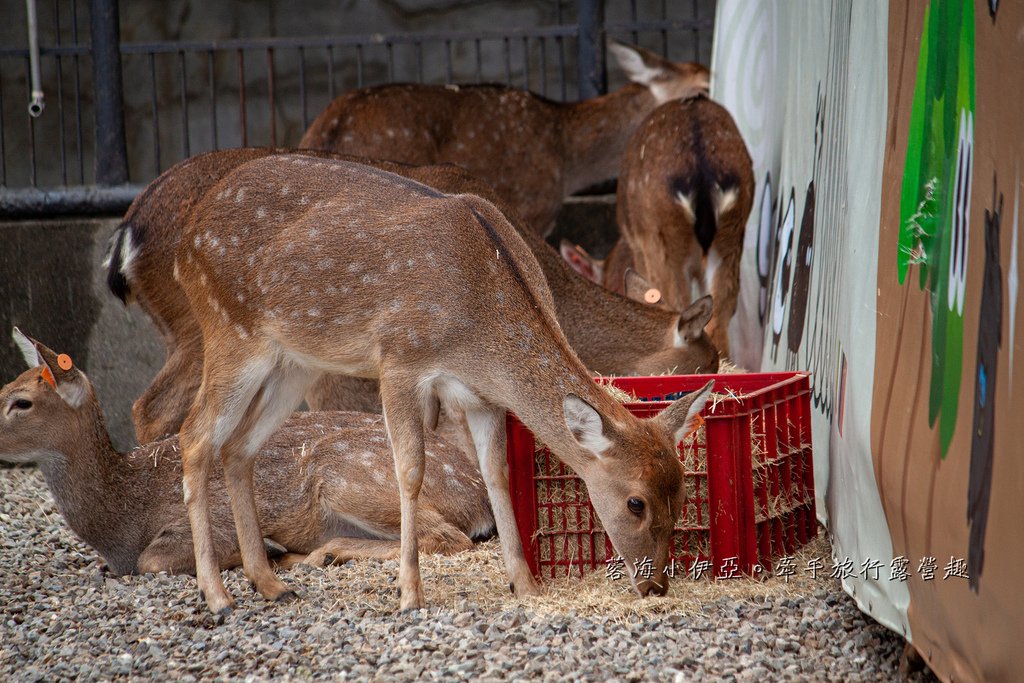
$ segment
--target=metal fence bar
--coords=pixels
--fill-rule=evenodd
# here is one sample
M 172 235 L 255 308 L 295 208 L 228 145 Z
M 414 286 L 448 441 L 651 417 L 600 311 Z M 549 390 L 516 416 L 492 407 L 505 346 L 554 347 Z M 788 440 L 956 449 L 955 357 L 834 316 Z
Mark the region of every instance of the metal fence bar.
M 210 129 L 212 149 L 219 149 L 219 141 L 217 119 L 216 90 L 216 80 L 213 51 L 207 51 L 207 57 L 209 92 Z M 305 101 L 303 96 L 304 113 L 305 115 Z
M 74 82 L 76 125 L 76 137 L 79 177 L 79 183 L 84 184 L 85 180 L 84 169 L 84 151 L 81 103 L 81 79 L 79 55 L 76 51 L 73 55 L 74 71 L 75 75 Z M 72 2 L 72 40 L 77 45 L 79 41 L 78 28 L 77 2 Z
M 58 136 L 60 152 L 60 168 L 62 185 L 67 185 L 66 133 L 65 128 L 65 116 L 63 92 L 63 80 L 62 55 L 55 56 L 57 76 L 56 83 L 57 92 L 58 128 Z M 59 46 L 61 42 L 60 0 L 54 0 L 55 32 L 55 43 Z
M 183 158 L 187 158 L 191 156 L 190 149 L 190 131 L 188 113 L 187 82 L 187 76 L 185 58 L 185 54 L 183 51 L 179 53 L 179 60 L 181 91 L 181 116 L 182 134 Z
M 37 118 L 30 116 L 26 119 L 28 126 L 29 148 L 28 160 L 30 177 L 30 185 L 35 188 L 38 183 L 37 173 L 36 152 L 36 139 L 35 135 Z M 27 56 L 25 59 L 26 77 L 26 87 L 29 92 L 31 91 L 31 78 L 29 74 L 31 67 L 30 60 Z
M 607 90 L 603 56 L 604 52 L 601 43 L 604 14 L 604 0 L 577 0 L 578 48 L 577 64 L 579 91 L 579 99 L 593 98 L 602 94 Z
M 155 62 L 156 56 L 150 53 L 149 59 L 151 82 L 151 105 L 153 124 L 153 137 L 155 162 L 154 177 L 160 174 L 161 170 L 161 165 L 160 161 L 161 157 L 160 140 L 159 107 L 157 90 L 156 69 Z
M 91 0 L 91 15 L 90 19 L 94 82 L 96 143 L 95 150 L 96 183 L 100 185 L 112 185 L 125 183 L 128 179 L 127 153 L 123 104 L 123 92 L 120 44 L 118 0 Z
M 277 146 L 276 119 L 275 112 L 274 63 L 273 56 L 274 52 L 272 48 L 269 48 L 266 53 L 267 71 L 269 117 L 270 135 L 270 144 L 273 148 Z
M 239 86 L 239 106 L 240 124 L 241 146 L 248 146 L 247 127 L 246 97 L 245 78 L 244 52 L 241 48 L 237 50 L 238 62 Z

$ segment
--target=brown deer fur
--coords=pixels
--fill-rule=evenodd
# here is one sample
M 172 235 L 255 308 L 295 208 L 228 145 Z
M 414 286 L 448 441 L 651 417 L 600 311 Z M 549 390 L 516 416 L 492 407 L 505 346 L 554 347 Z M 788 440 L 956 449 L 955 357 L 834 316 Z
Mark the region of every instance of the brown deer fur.
M 175 250 L 193 204 L 230 170 L 248 161 L 288 150 L 248 148 L 205 153 L 181 162 L 161 175 L 133 202 L 112 241 L 109 257 L 108 284 L 119 299 L 137 302 L 161 331 L 168 355 L 164 365 L 132 409 L 138 440 L 143 443 L 178 431 L 201 381 L 202 341 L 199 326 L 182 289 L 174 281 L 171 273 Z M 672 371 L 682 374 L 715 372 L 718 366 L 717 353 L 702 330 L 711 312 L 696 303 L 681 315 L 634 303 L 574 276 L 550 245 L 523 225 L 523 221 L 485 184 L 454 165 L 415 167 L 386 162 L 367 162 L 450 193 L 473 193 L 495 203 L 521 235 L 540 264 L 554 298 L 557 318 L 565 335 L 588 369 L 607 375 L 656 374 Z M 323 376 L 305 396 L 311 410 L 381 411 L 377 381 L 343 376 Z M 333 155 L 302 150 L 295 152 L 324 158 Z
M 622 164 L 617 193 L 617 220 L 623 237 L 632 252 L 638 270 L 660 291 L 668 308 L 681 309 L 690 303 L 693 284 L 701 292 L 713 295 L 714 311 L 707 331 L 722 354 L 728 356 L 728 326 L 736 308 L 744 229 L 753 202 L 754 182 L 750 154 L 732 118 L 723 107 L 703 96 L 660 105 L 643 123 L 630 140 Z
M 252 457 L 298 404 L 317 377 L 324 372 L 379 378 L 385 423 L 395 460 L 401 498 L 401 608 L 422 607 L 415 524 L 423 474 L 424 426 L 433 424 L 442 405 L 463 416 L 484 475 L 508 571 L 519 596 L 539 590 L 525 561 L 511 507 L 504 437 L 504 411 L 510 410 L 586 482 L 594 507 L 616 549 L 627 558 L 651 557 L 656 570 L 651 578 L 633 579 L 639 594 L 664 593 L 670 534 L 683 502 L 682 469 L 674 448 L 709 395 L 712 382 L 648 420 L 637 419 L 596 384 L 561 333 L 543 272 L 523 241 L 494 206 L 474 195 L 451 195 L 369 166 L 298 155 L 277 155 L 249 161 L 229 173 L 197 203 L 178 247 L 173 269 L 204 332 L 203 382 L 181 432 L 185 499 L 193 533 L 198 581 L 210 609 L 218 613 L 234 604 L 218 575 L 209 514 L 209 474 L 218 452 L 223 463 L 246 575 L 264 597 L 274 600 L 290 592 L 267 564 L 252 488 Z
M 0 461 L 38 464 L 62 515 L 77 535 L 99 552 L 110 569 L 117 574 L 156 572 L 191 573 L 195 570 L 191 533 L 182 496 L 182 467 L 177 437 L 166 438 L 123 454 L 115 451 L 107 434 L 103 415 L 87 376 L 76 368 L 60 369 L 55 352 L 15 331 L 31 369 L 0 390 Z M 262 534 L 291 553 L 291 559 L 318 565 L 363 557 L 398 557 L 399 515 L 398 487 L 381 416 L 355 413 L 297 413 L 272 435 L 256 457 L 254 484 Z M 420 547 L 428 552 L 456 552 L 471 547 L 471 538 L 489 534 L 494 527 L 485 488 L 476 468 L 457 448 L 433 436 L 424 435 L 428 455 L 417 514 Z M 220 466 L 211 477 L 210 515 L 216 562 L 222 570 L 240 564 L 239 548 Z M 53 387 L 40 373 L 46 367 L 56 379 Z
M 629 135 L 659 103 L 707 91 L 708 69 L 696 63 L 671 63 L 645 50 L 611 42 L 609 47 L 633 82 L 608 95 L 572 104 L 555 102 L 524 90 L 498 85 L 445 86 L 416 84 L 384 85 L 351 91 L 336 98 L 316 119 L 299 142 L 300 147 L 419 165 L 455 163 L 493 186 L 537 232 L 547 235 L 565 197 L 593 184 L 615 177 Z

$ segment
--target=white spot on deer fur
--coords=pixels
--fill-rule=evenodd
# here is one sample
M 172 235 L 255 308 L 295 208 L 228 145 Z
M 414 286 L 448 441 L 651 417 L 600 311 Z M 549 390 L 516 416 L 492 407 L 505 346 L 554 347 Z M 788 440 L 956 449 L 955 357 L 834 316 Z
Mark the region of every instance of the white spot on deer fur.
M 715 211 L 716 220 L 734 206 L 738 198 L 738 190 L 735 186 L 723 191 L 724 190 L 716 183 L 712 190 L 713 203 Z
M 688 220 L 692 222 L 695 221 L 695 214 L 693 206 L 693 198 L 684 194 L 680 191 L 676 191 L 676 201 L 682 209 Z
M 408 259 L 406 262 L 407 267 L 411 268 L 415 267 L 416 263 L 415 259 Z
M 254 267 L 256 259 L 255 254 L 250 254 L 247 259 L 247 264 L 250 268 Z
M 201 272 L 199 275 L 200 284 L 205 287 L 207 284 L 207 277 L 205 273 Z
M 325 294 L 329 295 L 333 295 L 337 293 L 337 289 L 332 285 L 328 285 L 325 289 Z
M 315 239 L 320 233 L 320 229 L 315 226 L 310 229 L 308 234 L 310 238 Z
M 236 203 L 240 203 L 244 200 L 245 192 L 245 188 L 240 188 L 237 192 L 235 199 Z
M 173 263 L 173 267 L 172 274 L 175 281 L 180 281 L 181 277 L 180 278 L 180 273 L 179 264 L 176 258 Z
M 234 325 L 234 329 L 237 335 L 243 340 L 248 339 L 249 335 L 245 328 L 240 325 Z
M 261 206 L 256 209 L 255 215 L 259 219 L 264 219 L 267 214 L 266 208 Z
M 321 313 L 320 309 L 316 307 L 313 307 L 307 310 L 307 314 L 311 317 L 320 317 Z
M 309 200 L 309 196 L 304 194 L 305 195 L 302 195 L 299 201 L 300 205 L 305 205 L 309 203 L 310 199 Z
M 202 242 L 201 237 L 200 235 L 196 234 L 193 240 L 193 244 L 194 248 L 198 250 L 201 246 Z
M 237 236 L 233 236 L 230 238 L 230 242 L 232 246 L 236 247 L 240 246 L 240 238 Z
M 291 191 L 290 186 L 286 184 L 286 185 L 282 186 L 280 190 L 280 194 L 283 196 L 287 196 L 290 192 Z
M 444 472 L 449 476 L 455 476 L 455 471 L 451 464 L 445 463 L 443 466 Z

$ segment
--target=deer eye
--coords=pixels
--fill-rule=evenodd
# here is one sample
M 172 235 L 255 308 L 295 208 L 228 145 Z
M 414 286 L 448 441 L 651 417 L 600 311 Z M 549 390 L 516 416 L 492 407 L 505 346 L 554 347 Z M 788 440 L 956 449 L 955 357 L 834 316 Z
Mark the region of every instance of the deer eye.
M 640 499 L 635 497 L 630 497 L 627 502 L 627 506 L 632 513 L 638 516 L 642 514 L 645 506 L 644 502 Z
M 16 399 L 12 405 L 12 409 L 27 410 L 31 408 L 33 404 L 30 400 L 26 399 Z

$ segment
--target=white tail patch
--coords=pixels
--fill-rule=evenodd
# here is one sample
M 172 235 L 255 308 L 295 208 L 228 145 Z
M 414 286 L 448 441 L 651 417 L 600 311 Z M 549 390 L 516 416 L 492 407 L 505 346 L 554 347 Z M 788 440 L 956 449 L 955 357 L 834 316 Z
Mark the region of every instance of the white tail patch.
M 687 218 L 691 223 L 695 221 L 695 213 L 693 204 L 694 200 L 692 196 L 685 195 L 682 191 L 676 191 L 676 201 L 681 207 L 686 215 Z
M 712 200 L 716 218 L 716 221 L 725 213 L 735 205 L 738 198 L 738 188 L 734 186 L 724 190 L 716 183 L 712 190 Z

